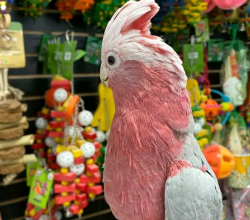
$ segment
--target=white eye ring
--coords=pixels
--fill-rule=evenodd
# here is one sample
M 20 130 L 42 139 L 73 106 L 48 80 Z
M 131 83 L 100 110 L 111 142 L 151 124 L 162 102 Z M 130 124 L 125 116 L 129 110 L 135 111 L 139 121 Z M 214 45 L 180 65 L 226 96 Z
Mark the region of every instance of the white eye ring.
M 120 65 L 120 59 L 117 53 L 113 51 L 109 51 L 106 55 L 106 62 L 107 64 L 110 69 L 114 69 Z

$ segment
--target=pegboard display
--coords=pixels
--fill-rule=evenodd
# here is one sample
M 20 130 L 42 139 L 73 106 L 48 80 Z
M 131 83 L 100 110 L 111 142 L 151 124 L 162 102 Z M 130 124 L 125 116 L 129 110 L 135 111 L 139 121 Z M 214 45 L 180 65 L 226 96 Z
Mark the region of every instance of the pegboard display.
M 64 21 L 60 20 L 59 12 L 52 10 L 45 11 L 37 20 L 31 18 L 24 15 L 23 10 L 18 8 L 14 7 L 11 13 L 12 21 L 18 21 L 22 23 L 23 27 L 24 38 L 26 57 L 26 67 L 19 69 L 9 69 L 9 82 L 12 86 L 20 89 L 25 93 L 21 102 L 28 104 L 28 111 L 24 114 L 28 117 L 29 127 L 25 132 L 27 134 L 32 134 L 36 133 L 35 120 L 37 117 L 37 112 L 45 105 L 44 97 L 45 91 L 50 88 L 51 75 L 46 75 L 42 74 L 42 63 L 37 62 L 39 47 L 43 33 L 51 33 L 54 35 L 59 35 L 64 34 L 67 29 L 69 29 L 69 24 Z M 26 175 L 23 171 L 16 179 L 6 186 L 0 183 L 0 208 L 1 218 L 5 220 L 20 220 L 24 219 L 24 211 L 26 207 L 29 191 L 29 187 L 26 186 Z M 92 111 L 96 110 L 98 103 L 98 86 L 100 82 L 99 77 L 99 67 L 85 63 L 81 59 L 74 63 L 74 77 L 75 93 L 84 99 L 86 109 Z M 102 194 L 96 198 L 94 202 L 90 202 L 88 207 L 84 211 L 84 216 L 80 219 L 85 219 L 98 220 L 96 219 L 111 220 L 114 218 Z M 85 27 L 82 17 L 82 15 L 75 15 L 75 17 L 71 22 L 74 32 L 74 39 L 78 40 L 77 49 L 84 49 L 87 37 L 91 31 Z M 26 153 L 32 152 L 31 147 L 26 147 Z M 102 38 L 102 34 L 92 34 L 98 37 Z
M 21 101 L 29 106 L 25 115 L 28 119 L 29 127 L 25 132 L 27 134 L 33 134 L 36 132 L 35 121 L 37 117 L 37 112 L 40 111 L 45 104 L 44 97 L 45 91 L 49 89 L 52 76 L 43 74 L 42 62 L 38 62 L 38 53 L 43 33 L 50 33 L 56 36 L 64 34 L 68 28 L 73 27 L 74 35 L 74 39 L 78 40 L 77 49 L 84 49 L 86 44 L 87 37 L 91 35 L 101 39 L 104 33 L 97 33 L 85 24 L 82 14 L 75 14 L 70 27 L 67 22 L 60 20 L 60 13 L 55 10 L 44 10 L 42 15 L 36 20 L 30 18 L 24 15 L 23 10 L 15 6 L 11 12 L 12 20 L 21 22 L 23 26 L 24 39 L 26 56 L 26 66 L 21 69 L 9 69 L 8 81 L 11 86 L 18 88 L 24 92 L 24 96 Z M 20 220 L 24 219 L 24 211 L 26 207 L 29 192 L 30 188 L 26 186 L 26 175 L 23 171 L 16 179 L 6 186 L 0 183 L 0 211 L 2 220 Z M 100 82 L 99 75 L 100 67 L 83 62 L 83 58 L 74 63 L 74 87 L 75 93 L 81 97 L 85 103 L 85 108 L 93 112 L 96 110 L 99 101 L 98 92 L 98 86 Z M 90 202 L 88 207 L 84 211 L 82 219 L 99 220 L 113 220 L 114 218 L 108 205 L 105 201 L 103 195 L 96 196 L 95 202 Z M 221 62 L 212 63 L 208 63 L 210 87 L 219 91 L 223 91 L 220 80 L 220 74 Z M 213 97 L 218 102 L 222 101 L 220 96 L 215 94 Z M 217 37 L 227 40 L 229 36 L 225 34 Z M 248 45 L 246 36 L 239 37 Z M 26 153 L 32 152 L 31 147 L 26 147 Z M 73 217 L 74 220 L 79 218 Z M 166 42 L 171 45 L 167 40 Z

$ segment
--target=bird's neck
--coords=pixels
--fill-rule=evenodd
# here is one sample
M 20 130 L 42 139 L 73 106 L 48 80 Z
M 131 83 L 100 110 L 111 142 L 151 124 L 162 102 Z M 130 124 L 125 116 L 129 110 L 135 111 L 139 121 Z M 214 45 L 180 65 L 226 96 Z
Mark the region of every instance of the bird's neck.
M 184 85 L 186 84 L 185 77 L 180 73 L 171 71 L 165 66 L 160 63 L 157 66 L 157 63 L 147 66 L 136 61 L 130 61 L 132 62 L 127 62 L 114 74 L 109 78 L 109 84 L 113 92 L 116 109 L 116 113 L 122 114 L 129 111 L 139 110 L 142 113 L 153 115 L 157 114 L 166 114 L 165 116 L 173 114 L 184 114 L 187 118 L 190 114 L 190 103 L 189 96 Z

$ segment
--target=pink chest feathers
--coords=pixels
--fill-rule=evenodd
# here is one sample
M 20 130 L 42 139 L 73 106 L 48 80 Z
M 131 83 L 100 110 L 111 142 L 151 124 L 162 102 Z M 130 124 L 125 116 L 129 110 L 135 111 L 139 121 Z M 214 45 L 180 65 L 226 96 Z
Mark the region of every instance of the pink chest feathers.
M 125 162 L 121 157 L 121 163 L 118 161 L 115 162 L 112 157 L 107 154 L 105 163 L 104 176 L 104 191 L 106 200 L 110 206 L 111 209 L 116 218 L 120 220 L 163 220 L 165 215 L 164 200 L 164 191 L 166 180 L 166 171 L 162 169 L 156 171 L 156 168 L 150 169 L 148 167 L 139 171 L 139 166 L 141 169 L 140 161 L 133 161 L 130 168 L 129 161 Z
M 104 173 L 104 191 L 106 200 L 110 206 L 111 209 L 116 218 L 120 220 L 161 220 L 165 219 L 165 194 L 164 196 L 166 182 L 168 178 L 171 178 L 179 173 L 184 168 L 189 166 L 187 162 L 183 161 L 175 161 L 169 166 L 164 168 L 164 167 L 156 163 L 150 167 L 144 167 L 144 169 L 138 170 L 139 169 L 141 161 L 137 160 L 130 163 L 128 157 L 126 162 L 122 155 L 120 160 L 115 160 L 111 153 L 107 151 Z

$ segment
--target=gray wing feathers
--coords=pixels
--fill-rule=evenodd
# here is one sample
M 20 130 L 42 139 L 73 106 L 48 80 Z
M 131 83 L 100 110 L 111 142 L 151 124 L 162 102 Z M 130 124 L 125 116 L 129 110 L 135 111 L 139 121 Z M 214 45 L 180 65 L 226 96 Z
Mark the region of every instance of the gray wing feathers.
M 184 168 L 179 174 L 167 180 L 165 190 L 165 207 L 166 215 L 165 220 L 221 220 L 222 207 L 222 199 L 218 184 L 214 180 L 207 172 L 203 172 L 196 168 Z

